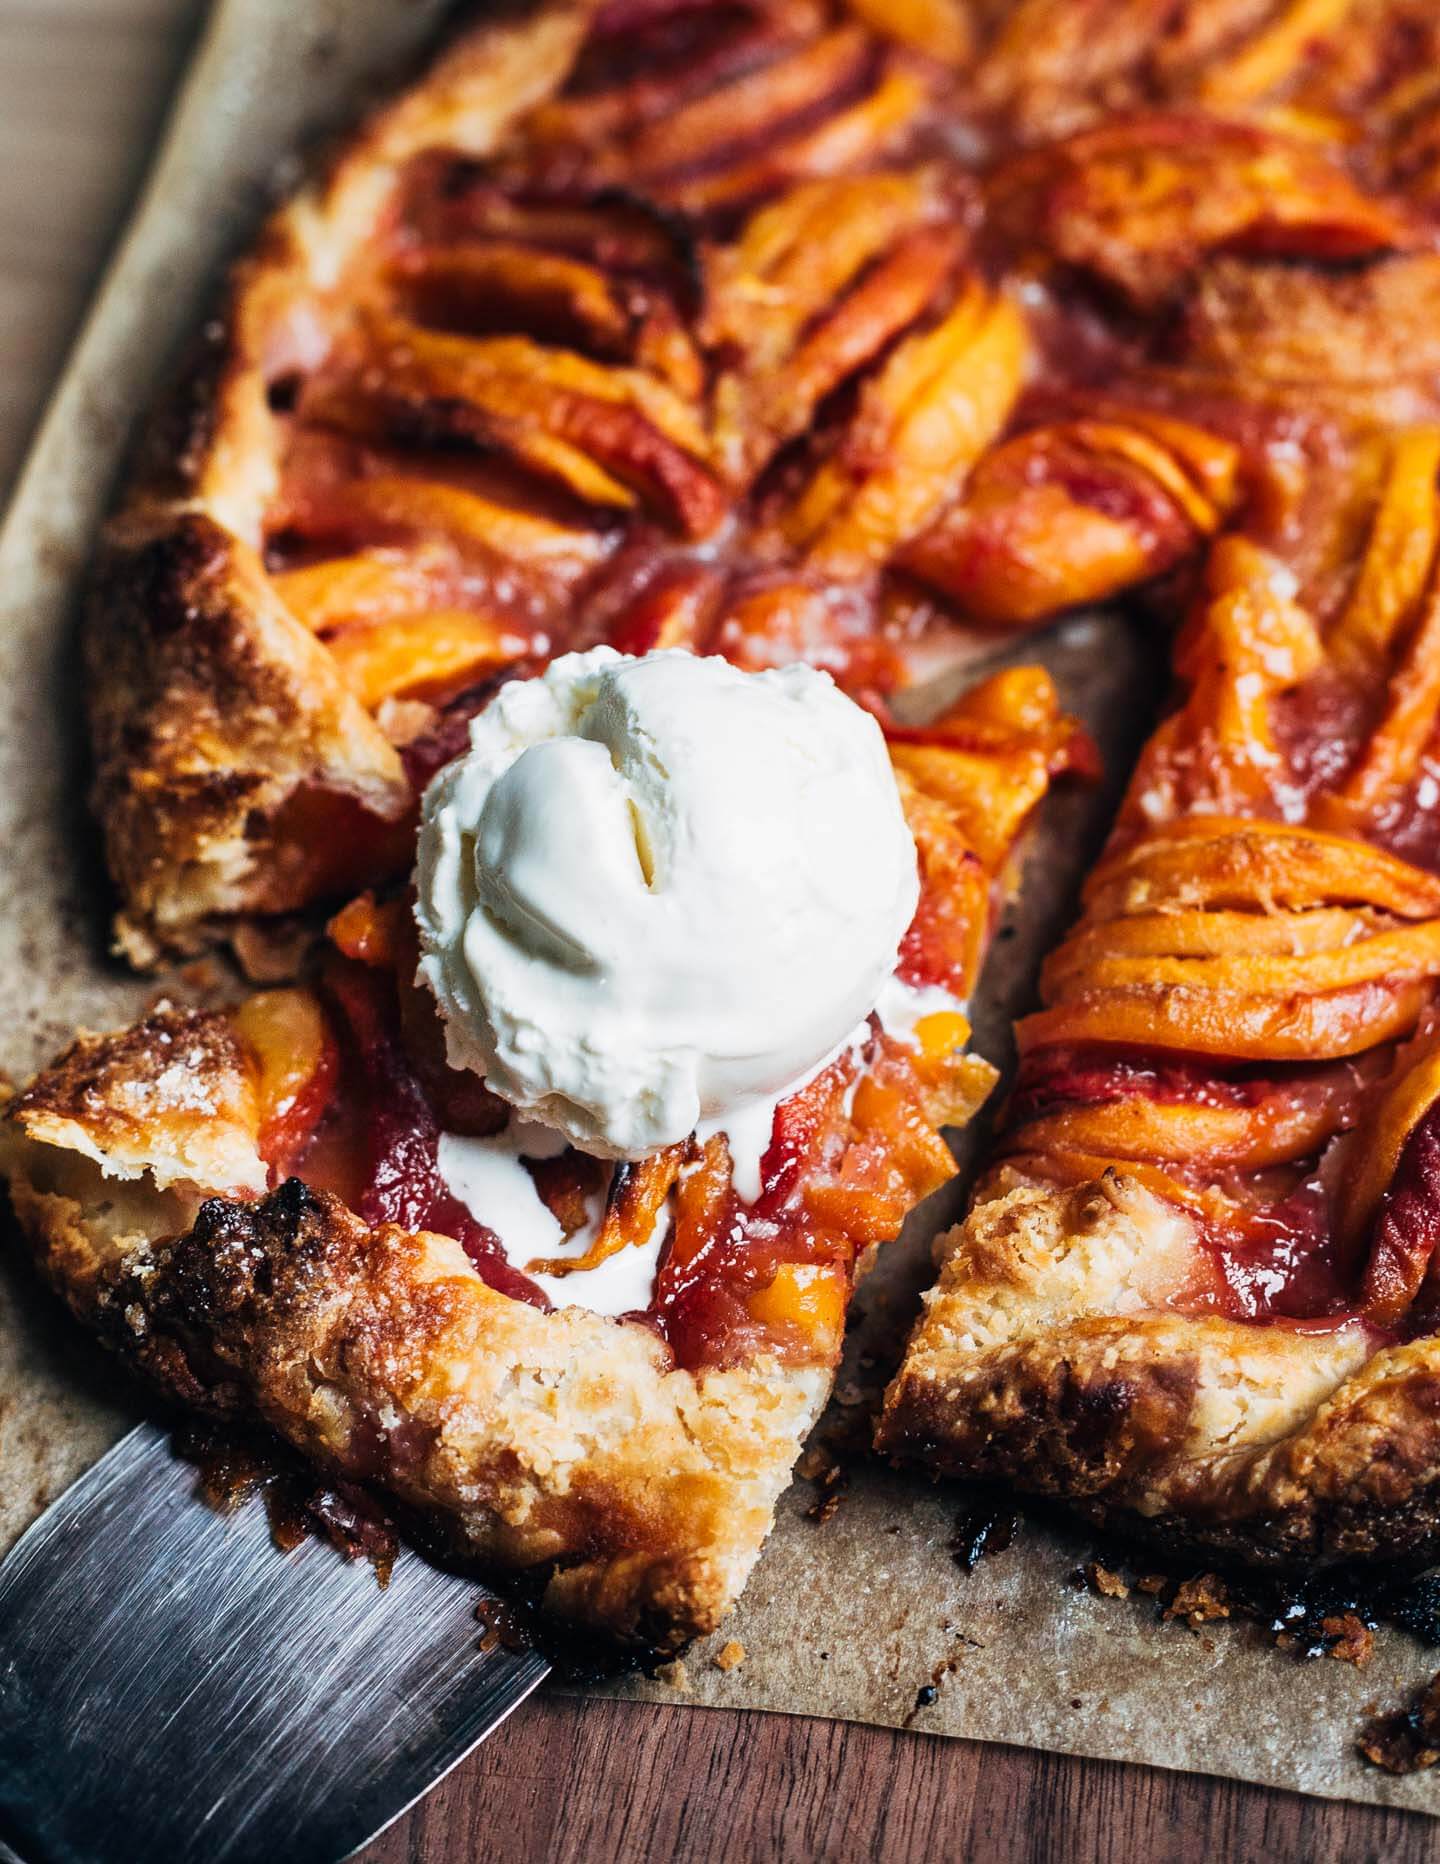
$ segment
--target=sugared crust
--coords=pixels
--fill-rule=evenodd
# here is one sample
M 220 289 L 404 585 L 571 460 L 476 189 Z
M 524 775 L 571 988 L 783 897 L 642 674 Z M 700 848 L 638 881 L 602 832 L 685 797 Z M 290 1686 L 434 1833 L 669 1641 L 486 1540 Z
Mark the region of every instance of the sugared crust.
M 161 1191 L 177 1183 L 199 1183 L 232 1192 L 263 1191 L 267 1172 L 256 1150 L 257 1110 L 251 1073 L 229 1023 L 219 1015 L 161 1007 L 143 1022 L 113 1036 L 80 1036 L 42 1076 L 12 1102 L 7 1117 L 31 1142 L 75 1151 L 120 1179 L 150 1178 Z
M 1063 1497 L 1093 1518 L 1252 1562 L 1306 1564 L 1358 1557 L 1423 1557 L 1440 1544 L 1440 1350 L 1430 1340 L 1385 1348 L 1358 1322 L 1324 1332 L 1185 1315 L 1168 1304 L 1183 1299 L 1195 1239 L 1187 1218 L 1113 1171 L 1097 1182 L 1066 1190 L 1002 1178 L 963 1224 L 940 1240 L 941 1273 L 886 1401 L 877 1444 L 892 1456 L 942 1474 L 1009 1479 L 1028 1492 Z
M 355 799 L 383 820 L 401 814 L 410 800 L 397 755 L 342 683 L 327 652 L 284 611 L 251 550 L 200 509 L 133 516 L 112 526 L 101 553 L 85 650 L 95 767 L 94 801 L 104 828 L 109 866 L 127 904 L 117 920 L 117 940 L 131 961 L 147 966 L 166 952 L 197 949 L 223 921 L 240 912 L 282 908 L 298 902 L 271 895 L 284 872 L 264 863 L 270 826 L 284 801 L 305 787 L 324 788 Z
M 133 963 L 146 965 L 211 943 L 237 913 L 281 911 L 293 904 L 275 862 L 274 827 L 281 806 L 298 791 L 317 788 L 354 799 L 383 821 L 401 817 L 411 799 L 395 749 L 340 679 L 328 654 L 277 598 L 259 562 L 263 513 L 278 481 L 278 429 L 267 402 L 267 383 L 324 342 L 325 293 L 374 226 L 401 162 L 433 142 L 484 155 L 518 116 L 559 84 L 575 54 L 587 8 L 553 3 L 514 23 L 486 23 L 460 36 L 419 84 L 367 121 L 316 181 L 275 213 L 250 256 L 235 268 L 223 306 L 138 450 L 135 469 L 101 549 L 86 625 L 87 686 L 96 769 L 94 797 L 121 903 L 116 941 Z
M 178 1179 L 175 1129 L 184 1112 L 167 1055 L 192 1063 L 196 1087 L 217 1101 L 206 1128 L 212 1144 L 254 1142 L 242 1086 L 220 1019 L 165 1013 L 110 1043 L 85 1038 L 14 1105 L 0 1130 L 0 1167 L 44 1269 L 80 1317 L 180 1403 L 227 1414 L 257 1414 L 319 1465 L 382 1484 L 426 1516 L 456 1551 L 495 1569 L 550 1569 L 544 1604 L 554 1614 L 648 1646 L 675 1646 L 714 1627 L 734 1601 L 761 1547 L 800 1445 L 830 1388 L 829 1368 L 762 1362 L 696 1375 L 676 1369 L 650 1329 L 572 1309 L 546 1314 L 492 1292 L 452 1240 L 364 1224 L 336 1200 L 293 1181 L 257 1200 L 208 1198 Z M 136 1177 L 145 1138 L 125 1107 L 125 1083 L 149 1107 L 151 1137 L 173 1181 L 167 1191 Z

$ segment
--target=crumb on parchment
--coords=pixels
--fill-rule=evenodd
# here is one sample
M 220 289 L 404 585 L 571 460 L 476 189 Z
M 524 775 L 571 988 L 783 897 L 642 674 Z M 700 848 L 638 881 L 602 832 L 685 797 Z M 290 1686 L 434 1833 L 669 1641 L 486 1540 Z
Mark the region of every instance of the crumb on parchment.
M 1229 1618 L 1231 1611 L 1228 1590 L 1223 1580 L 1213 1573 L 1206 1573 L 1182 1582 L 1163 1614 L 1165 1620 L 1182 1619 L 1193 1630 L 1214 1619 Z
M 745 1662 L 747 1654 L 744 1645 L 737 1640 L 730 1638 L 712 1658 L 713 1665 L 724 1673 L 737 1668 Z
M 825 1477 L 831 1469 L 835 1467 L 836 1460 L 822 1444 L 812 1441 L 804 1449 L 796 1465 L 796 1473 L 802 1480 L 817 1481 Z
M 1334 1660 L 1351 1663 L 1358 1669 L 1366 1667 L 1373 1657 L 1375 1640 L 1372 1629 L 1353 1611 L 1324 1617 L 1321 1628 L 1324 1635 L 1335 1640 L 1327 1652 L 1328 1657 Z
M 1091 1560 L 1083 1566 L 1082 1571 L 1086 1582 L 1094 1592 L 1103 1597 L 1124 1599 L 1130 1596 L 1130 1586 L 1120 1574 L 1104 1566 L 1099 1560 Z
M 691 1688 L 688 1670 L 684 1660 L 677 1658 L 658 1667 L 654 1672 L 655 1680 L 681 1693 L 688 1693 Z

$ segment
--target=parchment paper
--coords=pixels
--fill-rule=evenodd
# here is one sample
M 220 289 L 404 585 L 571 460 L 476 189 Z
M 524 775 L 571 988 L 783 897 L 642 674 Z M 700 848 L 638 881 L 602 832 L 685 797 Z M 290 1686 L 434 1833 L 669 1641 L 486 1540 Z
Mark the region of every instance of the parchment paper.
M 666 1701 L 824 1715 L 1215 1773 L 1327 1795 L 1440 1812 L 1440 1775 L 1391 1780 L 1357 1761 L 1352 1741 L 1367 1704 L 1395 1700 L 1440 1661 L 1398 1633 L 1380 1632 L 1369 1669 L 1323 1660 L 1303 1665 L 1274 1651 L 1255 1629 L 1218 1623 L 1196 1632 L 1158 1623 L 1153 1599 L 1099 1599 L 1064 1582 L 1091 1547 L 1082 1532 L 1027 1524 L 1010 1548 L 963 1574 L 948 1549 L 963 1496 L 859 1460 L 832 1519 L 812 1521 L 815 1485 L 797 1481 L 737 1614 L 717 1640 L 690 1653 L 687 1691 L 657 1681 L 620 1685 L 622 1692 Z M 375 78 L 392 79 L 434 29 L 436 0 L 219 0 L 150 181 L 32 452 L 0 538 L 0 1068 L 22 1078 L 82 1024 L 121 1022 L 155 993 L 104 958 L 105 889 L 95 840 L 83 813 L 72 634 L 76 592 L 131 418 L 149 399 L 178 338 L 194 326 L 220 259 L 242 242 L 286 163 L 306 140 L 360 107 Z M 9 1235 L 0 1251 L 0 1550 L 136 1417 L 139 1400 L 35 1282 Z M 996 950 L 978 1023 L 982 1046 L 1002 1056 L 1007 1012 L 1022 999 L 1036 953 L 1065 920 L 1077 872 L 1096 846 L 1106 799 L 1070 794 L 1048 810 L 1028 872 L 1023 909 Z M 1039 647 L 1121 771 L 1146 720 L 1136 689 L 1160 690 L 1156 651 L 1125 624 L 1098 616 L 1070 624 Z M 954 1187 L 942 1208 L 923 1211 L 860 1295 L 864 1323 L 849 1352 L 838 1417 L 861 1411 L 883 1381 L 927 1273 L 927 1240 L 958 1202 Z M 731 1638 L 745 1646 L 744 1665 L 722 1673 L 709 1657 Z

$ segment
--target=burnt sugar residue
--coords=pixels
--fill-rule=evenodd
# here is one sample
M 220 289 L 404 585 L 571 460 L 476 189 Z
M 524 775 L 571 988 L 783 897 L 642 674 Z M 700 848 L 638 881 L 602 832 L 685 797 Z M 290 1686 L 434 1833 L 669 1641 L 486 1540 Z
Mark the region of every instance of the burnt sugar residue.
M 1072 1518 L 1044 1502 L 977 1485 L 966 1490 L 947 1548 L 957 1567 L 968 1575 L 985 1559 L 1009 1547 L 1023 1524 L 1035 1526 L 1079 1556 L 1055 1567 L 1059 1582 L 1112 1605 L 1122 1602 L 1150 1613 L 1158 1625 L 1193 1634 L 1208 1651 L 1222 1627 L 1243 1627 L 1292 1663 L 1342 1662 L 1363 1674 L 1377 1655 L 1377 1633 L 1386 1627 L 1401 1631 L 1423 1647 L 1440 1649 L 1440 1569 L 1400 1572 L 1340 1565 L 1308 1576 L 1200 1564 L 1179 1551 L 1080 1535 Z M 1396 1704 L 1368 1703 L 1363 1724 L 1354 1734 L 1354 1751 L 1364 1763 L 1401 1776 L 1440 1764 L 1440 1674 Z M 941 1678 L 933 1675 L 918 1695 L 910 1719 L 934 1702 Z
M 502 1650 L 512 1654 L 521 1654 L 535 1648 L 533 1629 L 526 1614 L 503 1598 L 486 1596 L 476 1605 L 475 1616 L 482 1629 L 478 1646 L 483 1655 Z
M 1408 1701 L 1398 1710 L 1374 1714 L 1362 1727 L 1356 1743 L 1357 1752 L 1366 1762 L 1391 1774 L 1403 1776 L 1430 1769 L 1440 1758 L 1440 1672 L 1413 1692 Z
M 969 1497 L 957 1515 L 947 1547 L 954 1562 L 963 1572 L 971 1573 L 982 1560 L 1004 1551 L 1012 1545 L 1021 1519 L 1012 1498 L 982 1490 Z
M 176 1454 L 195 1468 L 199 1498 L 221 1513 L 229 1513 L 257 1498 L 264 1502 L 275 1547 L 287 1553 L 311 1538 L 328 1543 L 347 1560 L 366 1559 L 382 1587 L 386 1586 L 401 1545 L 401 1525 L 365 1485 L 328 1481 L 279 1440 L 258 1427 L 188 1418 L 175 1426 L 171 1439 Z M 651 1675 L 674 1652 L 658 1634 L 651 1642 L 646 1626 L 635 1643 L 621 1646 L 612 1639 L 545 1619 L 541 1601 L 556 1568 L 547 1564 L 517 1574 L 475 1576 L 500 1590 L 481 1594 L 475 1608 L 479 1649 L 483 1654 L 537 1652 L 562 1679 L 577 1685 L 610 1680 L 637 1670 Z M 457 1570 L 456 1549 L 433 1536 L 425 1519 L 403 1511 L 405 1544 L 445 1569 Z M 475 1569 L 461 1558 L 462 1570 Z
M 1399 1574 L 1343 1566 L 1303 1578 L 1252 1571 L 1201 1571 L 1139 1559 L 1135 1550 L 1109 1548 L 1069 1572 L 1068 1584 L 1108 1600 L 1149 1597 L 1159 1622 L 1180 1626 L 1204 1637 L 1213 1624 L 1226 1621 L 1257 1627 L 1276 1650 L 1301 1663 L 1327 1658 L 1365 1671 L 1376 1653 L 1376 1634 L 1384 1625 L 1400 1630 L 1426 1647 L 1440 1647 L 1440 1571 Z M 1439 1673 L 1390 1710 L 1371 1704 L 1355 1739 L 1355 1750 L 1362 1762 L 1398 1776 L 1424 1771 L 1440 1763 L 1440 1677 Z
M 199 1496 L 218 1512 L 229 1513 L 257 1496 L 264 1500 L 273 1540 L 279 1549 L 289 1552 L 311 1537 L 327 1542 L 347 1560 L 365 1559 L 371 1564 L 380 1587 L 387 1586 L 400 1545 L 395 1525 L 377 1499 L 356 1485 L 342 1482 L 330 1483 L 276 1439 L 261 1431 L 195 1420 L 178 1425 L 171 1440 L 177 1455 L 197 1468 Z
M 1069 1572 L 1068 1583 L 1105 1599 L 1127 1599 L 1137 1594 L 1152 1599 L 1158 1620 L 1193 1630 L 1224 1620 L 1258 1626 L 1277 1650 L 1301 1661 L 1329 1658 L 1364 1668 L 1373 1656 L 1375 1632 L 1383 1625 L 1392 1625 L 1427 1645 L 1440 1646 L 1440 1573 L 1389 1575 L 1356 1567 L 1337 1567 L 1304 1578 L 1260 1571 L 1202 1568 L 1110 1546 Z

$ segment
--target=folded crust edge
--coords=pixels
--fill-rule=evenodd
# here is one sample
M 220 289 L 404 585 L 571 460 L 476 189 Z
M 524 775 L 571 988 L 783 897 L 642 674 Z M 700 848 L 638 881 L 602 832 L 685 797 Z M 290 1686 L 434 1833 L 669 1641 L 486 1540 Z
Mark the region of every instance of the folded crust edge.
M 266 391 L 348 253 L 364 245 L 401 163 L 436 139 L 477 157 L 491 152 L 517 118 L 561 84 L 583 35 L 588 0 L 549 0 L 525 19 L 488 19 L 459 34 L 418 82 L 363 120 L 306 187 L 272 214 L 250 252 L 233 267 L 213 317 L 141 437 L 117 508 L 100 544 L 82 629 L 94 774 L 92 797 L 120 901 L 115 927 L 116 949 L 144 969 L 217 943 L 240 916 L 275 914 L 306 903 L 305 878 L 283 844 L 284 807 L 296 795 L 316 790 L 349 800 L 382 823 L 401 820 L 413 801 L 397 751 L 342 680 L 328 652 L 284 606 L 262 568 L 263 516 L 278 483 L 280 428 Z
M 1064 1189 L 1000 1173 L 963 1223 L 936 1243 L 941 1272 L 887 1394 L 875 1441 L 891 1458 L 940 1476 L 1003 1480 L 1024 1491 L 1064 1502 L 1091 1520 L 1158 1543 L 1247 1564 L 1284 1568 L 1373 1559 L 1424 1561 L 1440 1547 L 1440 1345 L 1430 1339 L 1387 1344 L 1357 1319 L 1318 1329 L 1292 1324 L 1262 1325 L 1181 1311 L 1188 1269 L 1198 1243 L 1191 1221 L 1121 1172 Z
M 107 1074 L 104 1038 L 87 1038 L 13 1102 L 0 1122 L 0 1172 L 42 1272 L 84 1324 L 174 1402 L 215 1416 L 260 1420 L 325 1471 L 382 1487 L 422 1519 L 440 1546 L 483 1572 L 539 1575 L 545 1613 L 643 1650 L 672 1650 L 715 1627 L 734 1604 L 773 1522 L 775 1505 L 834 1378 L 830 1366 L 763 1359 L 697 1373 L 674 1367 L 663 1341 L 645 1325 L 572 1308 L 545 1313 L 492 1291 L 451 1238 L 365 1223 L 336 1198 L 291 1179 L 265 1194 L 204 1195 L 181 1173 L 206 1166 L 192 1151 L 197 1131 L 241 1187 L 253 1173 L 253 1116 L 240 1074 L 228 1065 L 224 1018 L 172 1009 L 140 1026 Z M 129 1050 L 158 1027 L 168 1034 L 147 1063 Z M 196 1108 L 197 1056 L 208 1106 Z

